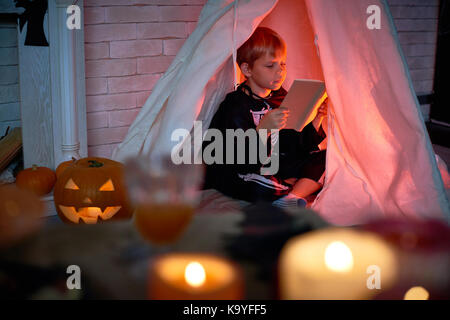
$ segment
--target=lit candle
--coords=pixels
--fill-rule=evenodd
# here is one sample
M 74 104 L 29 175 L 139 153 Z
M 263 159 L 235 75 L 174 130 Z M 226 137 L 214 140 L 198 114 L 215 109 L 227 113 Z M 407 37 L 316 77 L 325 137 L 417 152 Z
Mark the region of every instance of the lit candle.
M 330 228 L 306 234 L 290 239 L 280 254 L 279 267 L 280 299 L 366 299 L 380 292 L 380 290 L 391 286 L 396 276 L 397 264 L 395 253 L 382 239 L 372 233 L 340 228 Z M 370 277 L 379 277 L 380 289 L 374 288 Z
M 406 293 L 404 297 L 404 300 L 428 300 L 429 296 L 429 292 L 424 288 L 420 286 L 416 286 L 409 289 Z
M 178 253 L 174 254 L 167 254 L 156 258 L 151 264 L 149 282 L 149 295 L 150 299 L 169 300 L 224 300 L 243 299 L 243 283 L 241 273 L 238 267 L 231 262 L 221 257 L 205 254 Z

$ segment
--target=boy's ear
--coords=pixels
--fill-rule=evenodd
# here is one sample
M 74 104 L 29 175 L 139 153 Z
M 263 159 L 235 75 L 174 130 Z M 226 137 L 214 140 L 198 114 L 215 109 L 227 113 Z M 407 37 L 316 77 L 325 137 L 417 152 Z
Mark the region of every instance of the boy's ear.
M 248 78 L 251 76 L 251 70 L 248 63 L 244 62 L 240 65 L 240 68 L 245 77 Z

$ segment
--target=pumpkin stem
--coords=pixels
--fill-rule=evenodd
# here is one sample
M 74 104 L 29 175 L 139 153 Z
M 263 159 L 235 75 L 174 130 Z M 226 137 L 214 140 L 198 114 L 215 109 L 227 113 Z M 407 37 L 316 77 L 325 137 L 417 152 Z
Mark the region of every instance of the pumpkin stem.
M 72 156 L 72 159 L 71 159 L 74 163 L 77 159 L 76 158 Z
M 90 167 L 102 167 L 103 165 L 104 164 L 95 160 L 88 160 L 89 166 Z
M 37 170 L 38 166 L 35 164 L 32 165 L 32 170 L 35 171 Z

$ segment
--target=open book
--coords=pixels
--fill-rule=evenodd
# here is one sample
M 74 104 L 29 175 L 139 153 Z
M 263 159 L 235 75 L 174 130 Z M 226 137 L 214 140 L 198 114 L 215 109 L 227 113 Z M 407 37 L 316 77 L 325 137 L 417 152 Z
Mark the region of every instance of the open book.
M 285 107 L 290 110 L 285 129 L 294 129 L 300 131 L 310 122 L 315 118 L 318 109 L 327 97 L 327 95 L 324 82 L 319 80 L 301 79 L 296 79 L 293 83 L 290 88 L 280 107 Z

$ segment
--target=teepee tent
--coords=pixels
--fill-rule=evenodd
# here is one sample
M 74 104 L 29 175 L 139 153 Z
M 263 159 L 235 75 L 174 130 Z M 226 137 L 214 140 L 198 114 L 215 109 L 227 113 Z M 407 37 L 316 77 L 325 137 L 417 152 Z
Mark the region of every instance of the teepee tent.
M 449 219 L 450 209 L 443 183 L 412 85 L 405 59 L 402 55 L 387 4 L 380 0 L 211 0 L 204 6 L 196 28 L 188 39 L 163 77 L 159 80 L 124 140 L 114 152 L 113 158 L 120 161 L 139 154 L 149 156 L 168 153 L 180 142 L 171 140 L 173 131 L 182 127 L 192 132 L 194 121 L 203 121 L 203 130 L 207 129 L 218 106 L 228 92 L 232 91 L 237 79 L 235 56 L 237 48 L 247 40 L 259 25 L 272 28 L 286 40 L 288 51 L 287 63 L 288 75 L 284 87 L 288 89 L 294 78 L 324 79 L 331 104 L 328 119 L 327 161 L 324 187 L 311 207 L 332 223 L 344 226 L 361 223 L 372 217 L 391 216 Z M 379 14 L 379 28 L 369 28 L 368 22 L 372 14 Z

